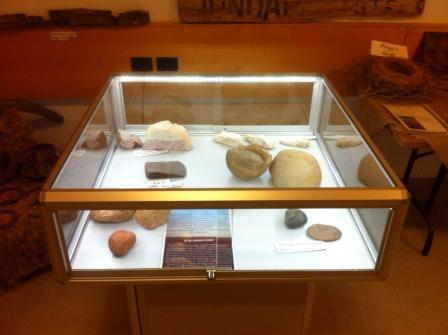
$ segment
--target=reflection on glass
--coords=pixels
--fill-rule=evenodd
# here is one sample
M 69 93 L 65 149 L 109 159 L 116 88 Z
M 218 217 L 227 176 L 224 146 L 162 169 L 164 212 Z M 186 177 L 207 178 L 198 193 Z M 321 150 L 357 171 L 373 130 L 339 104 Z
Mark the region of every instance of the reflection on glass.
M 83 131 L 74 149 L 66 162 L 53 187 L 56 188 L 92 188 L 100 171 L 107 152 L 112 142 L 113 134 L 113 119 L 111 110 L 108 103 L 109 96 L 107 93 L 99 104 L 90 121 Z
M 385 173 L 372 155 L 371 151 L 357 130 L 350 122 L 346 115 L 336 102 L 331 92 L 324 85 L 324 91 L 322 99 L 322 109 L 319 127 L 319 134 L 322 138 L 331 159 L 339 173 L 343 183 L 347 187 L 392 187 Z
M 169 120 L 174 123 L 190 125 L 305 125 L 309 123 L 313 83 L 187 83 L 122 83 L 123 97 L 127 124 L 149 124 L 165 120 Z

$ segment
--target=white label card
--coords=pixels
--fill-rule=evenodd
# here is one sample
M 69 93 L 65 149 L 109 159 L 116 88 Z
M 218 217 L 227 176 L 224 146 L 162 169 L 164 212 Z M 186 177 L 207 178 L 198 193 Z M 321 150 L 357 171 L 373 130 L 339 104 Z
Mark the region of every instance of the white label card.
M 50 39 L 53 41 L 67 41 L 69 40 L 77 37 L 77 33 L 73 31 L 53 31 L 51 32 L 50 33 Z
M 147 150 L 140 149 L 132 151 L 135 158 L 151 156 L 164 154 L 168 152 L 168 150 Z
M 275 243 L 275 248 L 278 253 L 289 253 L 306 252 L 315 251 L 326 250 L 326 246 L 324 242 L 319 241 L 313 242 L 288 241 L 286 242 L 279 242 Z
M 71 154 L 72 157 L 80 158 L 84 156 L 86 153 L 86 151 L 84 150 L 73 150 Z
M 398 45 L 380 41 L 372 40 L 371 43 L 371 50 L 370 54 L 373 56 L 389 57 L 402 58 L 408 59 L 409 58 L 408 51 L 407 47 L 402 45 Z
M 159 188 L 157 189 L 172 188 L 181 187 L 183 186 L 183 182 L 181 180 L 163 179 L 152 179 L 148 181 L 148 186 L 151 188 Z

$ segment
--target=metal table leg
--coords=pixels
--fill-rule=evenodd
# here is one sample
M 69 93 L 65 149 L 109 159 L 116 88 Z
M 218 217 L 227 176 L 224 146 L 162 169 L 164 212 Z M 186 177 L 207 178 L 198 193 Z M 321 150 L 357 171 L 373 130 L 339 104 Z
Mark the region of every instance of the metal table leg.
M 419 158 L 418 153 L 418 148 L 413 148 L 415 149 L 412 149 L 408 162 L 407 166 L 402 179 L 403 183 L 407 186 L 408 183 L 416 160 Z
M 434 237 L 434 225 L 428 220 L 428 216 L 433 206 L 441 185 L 441 184 L 447 175 L 447 167 L 443 164 L 441 164 L 438 173 L 434 182 L 427 200 L 425 206 L 422 208 L 410 190 L 412 200 L 424 220 L 428 230 L 428 232 L 426 240 L 422 250 L 422 255 L 427 256 L 431 248 Z M 408 184 L 412 173 L 413 168 L 417 159 L 435 153 L 431 151 L 419 154 L 417 148 L 412 149 L 406 169 L 402 179 L 403 183 L 409 188 Z
M 423 211 L 425 215 L 429 214 L 434 204 L 434 202 L 438 193 L 440 189 L 440 187 L 447 175 L 448 170 L 446 166 L 443 164 L 441 164 L 437 175 L 433 185 L 426 204 Z
M 422 212 L 428 229 L 428 234 L 424 246 L 422 250 L 422 255 L 427 256 L 431 248 L 434 236 L 434 225 L 427 218 L 427 216 L 430 212 L 434 204 L 434 202 L 439 191 L 441 185 L 443 181 L 447 175 L 447 167 L 443 164 L 441 164 L 437 175 L 432 187 L 425 206 Z

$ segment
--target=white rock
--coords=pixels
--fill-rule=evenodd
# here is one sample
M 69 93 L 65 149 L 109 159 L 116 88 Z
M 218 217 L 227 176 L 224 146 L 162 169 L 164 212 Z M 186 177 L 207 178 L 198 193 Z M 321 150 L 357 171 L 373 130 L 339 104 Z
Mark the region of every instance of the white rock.
M 337 140 L 336 145 L 337 146 L 342 148 L 351 147 L 352 147 L 360 145 L 362 143 L 361 139 L 357 136 L 342 136 Z
M 221 131 L 218 135 L 217 133 L 213 138 L 213 141 L 217 143 L 223 144 L 228 146 L 238 148 L 242 141 L 242 136 L 238 134 L 225 131 Z
M 143 145 L 143 150 L 162 150 L 185 151 L 192 149 L 192 143 L 187 131 L 182 125 L 174 124 L 167 120 L 149 125 L 146 140 Z
M 280 140 L 280 143 L 286 146 L 292 147 L 303 148 L 308 148 L 310 145 L 310 141 L 307 139 L 305 139 L 297 137 L 298 138 L 292 138 Z
M 244 135 L 244 140 L 252 144 L 255 144 L 260 146 L 266 149 L 272 149 L 275 147 L 276 143 L 276 142 L 267 138 L 266 136 L 262 135 Z

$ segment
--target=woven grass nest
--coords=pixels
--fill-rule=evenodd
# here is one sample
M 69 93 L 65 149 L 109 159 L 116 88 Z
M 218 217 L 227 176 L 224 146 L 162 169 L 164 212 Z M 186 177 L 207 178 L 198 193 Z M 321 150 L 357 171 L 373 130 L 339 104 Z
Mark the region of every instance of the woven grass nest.
M 426 74 L 424 68 L 410 60 L 406 59 L 396 58 L 380 57 L 372 59 L 371 66 L 371 74 L 372 86 L 375 90 L 377 94 L 383 95 L 398 95 L 403 96 L 420 94 L 425 90 L 426 80 Z
M 351 84 L 355 89 L 355 94 L 362 96 L 375 96 L 391 101 L 400 100 L 426 102 L 430 100 L 435 96 L 448 97 L 448 81 L 444 78 L 438 76 L 430 69 L 423 65 L 407 59 L 384 57 L 373 57 L 368 61 L 363 61 L 353 67 L 350 72 L 351 80 Z

